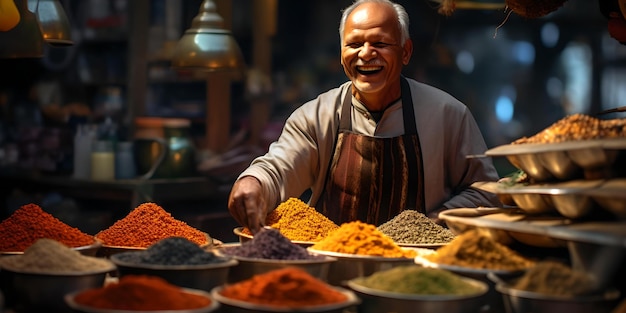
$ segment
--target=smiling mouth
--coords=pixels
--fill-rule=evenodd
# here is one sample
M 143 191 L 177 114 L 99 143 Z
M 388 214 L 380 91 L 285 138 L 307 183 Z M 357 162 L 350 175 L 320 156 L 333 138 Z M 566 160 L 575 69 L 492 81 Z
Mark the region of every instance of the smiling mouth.
M 381 71 L 382 71 L 383 67 L 381 66 L 357 66 L 356 68 L 357 72 L 363 75 L 375 74 Z

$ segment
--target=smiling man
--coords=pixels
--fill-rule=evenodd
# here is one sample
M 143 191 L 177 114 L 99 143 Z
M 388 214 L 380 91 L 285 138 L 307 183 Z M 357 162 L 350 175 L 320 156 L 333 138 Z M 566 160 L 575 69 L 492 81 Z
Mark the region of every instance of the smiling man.
M 345 9 L 340 20 L 341 64 L 349 81 L 322 94 L 298 108 L 290 115 L 278 140 L 271 145 L 268 152 L 254 160 L 233 185 L 228 204 L 231 215 L 242 225 L 256 231 L 263 225 L 268 212 L 290 197 L 299 197 L 306 190 L 311 189 L 309 204 L 338 224 L 356 220 L 378 225 L 391 219 L 404 209 L 417 210 L 436 220 L 439 211 L 459 207 L 500 206 L 496 196 L 470 187 L 475 181 L 496 181 L 499 177 L 489 158 L 466 158 L 466 154 L 483 154 L 487 148 L 476 122 L 466 106 L 446 92 L 402 76 L 402 68 L 409 63 L 413 48 L 409 33 L 409 17 L 402 6 L 387 0 L 360 0 Z

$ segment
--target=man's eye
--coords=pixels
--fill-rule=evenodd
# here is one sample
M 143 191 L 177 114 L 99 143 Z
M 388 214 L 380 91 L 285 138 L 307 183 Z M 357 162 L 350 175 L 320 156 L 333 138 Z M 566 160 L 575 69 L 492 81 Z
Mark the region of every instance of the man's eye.
M 386 43 L 382 42 L 378 42 L 372 45 L 376 48 L 385 48 L 391 46 L 391 44 Z
M 347 46 L 354 49 L 357 48 L 361 47 L 364 45 L 361 43 L 348 43 Z

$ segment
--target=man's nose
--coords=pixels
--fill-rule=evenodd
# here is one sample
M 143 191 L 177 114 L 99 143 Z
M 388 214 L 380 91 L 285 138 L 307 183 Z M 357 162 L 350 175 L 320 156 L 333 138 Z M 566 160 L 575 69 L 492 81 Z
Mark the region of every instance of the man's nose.
M 360 52 L 359 53 L 359 58 L 363 59 L 367 61 L 372 59 L 376 57 L 377 56 L 377 52 L 375 48 L 371 44 L 367 43 L 365 43 L 361 48 Z

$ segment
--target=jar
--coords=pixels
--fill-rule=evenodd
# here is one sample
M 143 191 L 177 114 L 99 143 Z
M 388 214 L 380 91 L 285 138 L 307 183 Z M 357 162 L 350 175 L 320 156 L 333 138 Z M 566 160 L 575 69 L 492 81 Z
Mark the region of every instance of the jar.
M 125 141 L 121 142 L 118 142 L 115 157 L 115 179 L 131 179 L 136 177 L 137 173 L 134 156 L 133 147 L 133 142 L 129 141 Z
M 91 180 L 111 180 L 115 179 L 115 163 L 114 146 L 112 141 L 104 140 L 96 140 L 93 145 L 91 155 Z

